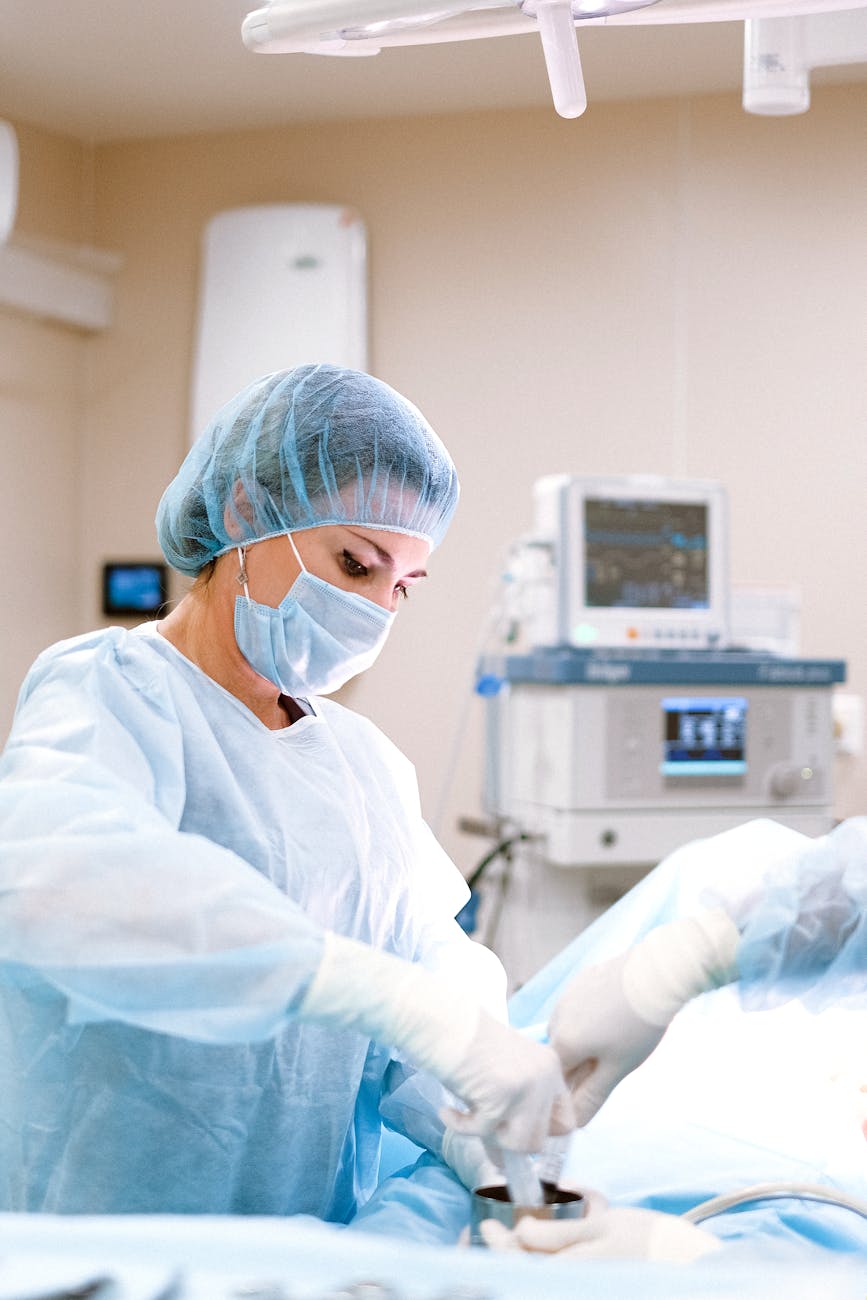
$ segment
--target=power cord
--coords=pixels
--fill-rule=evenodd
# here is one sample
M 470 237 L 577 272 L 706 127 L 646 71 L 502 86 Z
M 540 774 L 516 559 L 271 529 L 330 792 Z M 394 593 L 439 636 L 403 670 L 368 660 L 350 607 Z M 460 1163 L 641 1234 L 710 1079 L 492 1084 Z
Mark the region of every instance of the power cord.
M 516 845 L 539 837 L 527 832 L 517 831 L 500 839 L 482 858 L 467 879 L 472 898 L 456 919 L 485 946 L 493 947 L 511 880 L 513 862 L 512 853 Z M 489 867 L 500 858 L 505 862 L 505 869 L 500 877 L 498 894 L 485 921 L 483 933 L 476 933 L 475 926 L 480 896 L 478 887 Z

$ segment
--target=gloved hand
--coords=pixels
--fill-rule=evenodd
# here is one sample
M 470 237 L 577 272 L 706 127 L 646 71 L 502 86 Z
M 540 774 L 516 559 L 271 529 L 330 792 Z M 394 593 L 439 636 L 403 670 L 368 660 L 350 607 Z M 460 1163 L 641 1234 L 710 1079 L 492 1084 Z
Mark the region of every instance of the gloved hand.
M 599 1194 L 590 1193 L 584 1218 L 569 1220 L 542 1220 L 528 1216 L 522 1217 L 512 1230 L 496 1220 L 485 1220 L 479 1228 L 488 1248 L 552 1254 L 580 1259 L 607 1258 L 677 1262 L 687 1263 L 720 1249 L 721 1243 L 715 1236 L 682 1218 L 647 1209 L 611 1208 Z
M 503 1025 L 481 1009 L 464 988 L 429 974 L 422 968 L 358 942 L 327 933 L 323 956 L 298 1012 L 301 1018 L 358 1030 L 381 1043 L 394 1046 L 414 1064 L 432 1073 L 468 1106 L 468 1112 L 443 1111 L 444 1122 L 462 1133 L 494 1137 L 504 1147 L 525 1151 L 538 1151 L 549 1133 L 567 1133 L 574 1125 L 570 1100 L 556 1052 Z
M 442 1143 L 442 1159 L 452 1170 L 468 1190 L 496 1185 L 505 1186 L 506 1182 L 504 1172 L 494 1159 L 482 1139 L 476 1136 L 457 1132 L 452 1128 L 446 1128 Z
M 566 987 L 549 1022 L 549 1041 L 559 1056 L 572 1094 L 576 1122 L 580 1127 L 591 1119 L 617 1084 L 652 1053 L 675 1014 L 692 997 L 737 978 L 735 959 L 739 941 L 739 930 L 724 909 L 716 909 L 659 926 L 623 955 L 580 972 Z

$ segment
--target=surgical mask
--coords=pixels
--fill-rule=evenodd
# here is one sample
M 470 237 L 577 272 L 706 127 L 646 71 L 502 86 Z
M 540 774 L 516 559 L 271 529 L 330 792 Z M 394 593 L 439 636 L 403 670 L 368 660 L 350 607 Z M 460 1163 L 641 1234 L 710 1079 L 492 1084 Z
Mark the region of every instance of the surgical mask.
M 267 606 L 250 599 L 243 549 L 237 547 L 240 565 L 238 580 L 244 588 L 244 595 L 236 597 L 233 623 L 238 647 L 253 668 L 287 695 L 329 694 L 374 663 L 386 640 L 396 614 L 355 593 L 344 591 L 307 571 L 290 534 L 286 534 L 302 570 L 277 608 Z

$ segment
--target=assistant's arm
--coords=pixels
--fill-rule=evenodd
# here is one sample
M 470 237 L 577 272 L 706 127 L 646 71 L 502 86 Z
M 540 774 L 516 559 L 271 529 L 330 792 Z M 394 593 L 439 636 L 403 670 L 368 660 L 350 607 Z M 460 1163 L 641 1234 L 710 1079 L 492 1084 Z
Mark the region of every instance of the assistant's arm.
M 621 1079 L 642 1062 L 658 1044 L 672 1018 L 690 999 L 713 988 L 738 980 L 745 1005 L 764 1008 L 797 996 L 816 1008 L 830 1004 L 863 1005 L 867 998 L 867 818 L 853 818 L 818 840 L 808 842 L 740 892 L 710 889 L 718 904 L 656 928 L 625 953 L 577 973 L 560 997 L 549 1024 L 549 1039 L 560 1057 L 571 1088 L 578 1124 L 586 1124 Z

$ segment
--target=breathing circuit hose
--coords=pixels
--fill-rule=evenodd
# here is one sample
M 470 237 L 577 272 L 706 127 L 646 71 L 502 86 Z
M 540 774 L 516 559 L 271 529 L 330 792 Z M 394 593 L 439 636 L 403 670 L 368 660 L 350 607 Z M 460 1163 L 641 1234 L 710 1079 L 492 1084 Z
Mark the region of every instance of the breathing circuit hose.
M 681 1216 L 688 1221 L 697 1224 L 735 1207 L 757 1201 L 777 1199 L 795 1199 L 816 1201 L 847 1209 L 867 1219 L 867 1202 L 823 1186 L 806 1183 L 782 1182 L 754 1185 L 712 1198 L 692 1208 Z

